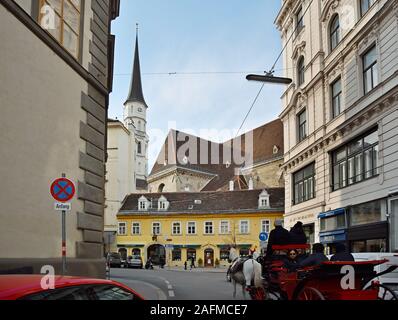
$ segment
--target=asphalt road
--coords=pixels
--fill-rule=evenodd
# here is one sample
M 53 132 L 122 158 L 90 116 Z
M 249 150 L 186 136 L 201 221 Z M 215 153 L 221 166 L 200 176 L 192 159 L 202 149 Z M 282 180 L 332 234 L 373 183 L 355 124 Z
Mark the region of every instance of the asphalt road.
M 168 270 L 164 270 L 155 268 L 154 270 L 136 269 L 111 269 L 111 279 L 122 283 L 128 286 L 140 294 L 146 299 L 150 300 L 244 300 L 242 292 L 241 286 L 237 285 L 237 294 L 235 299 L 233 297 L 233 285 L 226 281 L 225 273 L 215 272 L 196 272 Z M 245 298 L 250 299 L 248 293 Z

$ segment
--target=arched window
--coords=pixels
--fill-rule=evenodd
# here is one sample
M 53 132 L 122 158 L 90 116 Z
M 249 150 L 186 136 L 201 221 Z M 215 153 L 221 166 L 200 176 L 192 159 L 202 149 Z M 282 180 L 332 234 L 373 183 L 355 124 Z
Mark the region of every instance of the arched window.
M 142 146 L 141 142 L 138 142 L 137 150 L 138 154 L 141 154 L 142 152 Z
M 330 25 L 330 41 L 331 51 L 335 49 L 339 43 L 340 41 L 340 29 L 339 16 L 336 14 L 333 18 Z
M 299 86 L 303 84 L 305 80 L 305 75 L 304 77 L 305 69 L 304 58 L 305 57 L 301 56 L 298 61 L 297 68 L 298 86 Z
M 163 183 L 159 185 L 158 189 L 158 193 L 162 193 L 164 189 L 165 185 L 164 183 Z

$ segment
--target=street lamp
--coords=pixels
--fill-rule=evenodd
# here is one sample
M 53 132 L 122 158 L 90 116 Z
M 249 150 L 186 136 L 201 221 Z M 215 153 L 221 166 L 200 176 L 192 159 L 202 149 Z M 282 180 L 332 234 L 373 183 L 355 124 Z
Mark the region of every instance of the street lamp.
M 292 83 L 292 79 L 288 78 L 281 77 L 277 77 L 273 76 L 273 72 L 265 72 L 265 75 L 260 75 L 250 74 L 246 76 L 246 79 L 250 81 L 269 82 L 267 83 L 276 84 L 283 84 L 287 85 L 291 83 Z

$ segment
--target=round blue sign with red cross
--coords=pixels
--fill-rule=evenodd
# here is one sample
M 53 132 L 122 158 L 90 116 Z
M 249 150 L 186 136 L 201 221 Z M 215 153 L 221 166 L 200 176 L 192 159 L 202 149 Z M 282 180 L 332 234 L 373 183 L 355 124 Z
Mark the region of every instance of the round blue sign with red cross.
M 54 199 L 60 202 L 66 202 L 72 199 L 75 194 L 75 187 L 73 183 L 73 182 L 68 179 L 64 178 L 59 178 L 53 182 L 50 188 L 51 195 L 52 195 Z

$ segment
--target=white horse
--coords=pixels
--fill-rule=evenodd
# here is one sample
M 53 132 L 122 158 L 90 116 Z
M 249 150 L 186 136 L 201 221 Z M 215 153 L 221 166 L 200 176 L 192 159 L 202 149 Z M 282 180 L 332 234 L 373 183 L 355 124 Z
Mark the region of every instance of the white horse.
M 262 272 L 262 267 L 260 263 L 256 259 L 260 256 L 256 252 L 253 254 L 253 258 L 246 260 L 243 264 L 243 271 L 233 271 L 235 266 L 240 260 L 239 254 L 235 248 L 231 248 L 230 251 L 229 258 L 232 262 L 231 273 L 231 277 L 234 288 L 233 297 L 236 298 L 236 283 L 241 284 L 243 296 L 246 300 L 246 288 L 254 285 L 255 288 L 261 288 L 263 285 L 263 281 L 261 276 Z

